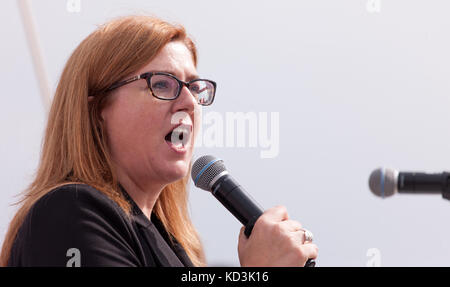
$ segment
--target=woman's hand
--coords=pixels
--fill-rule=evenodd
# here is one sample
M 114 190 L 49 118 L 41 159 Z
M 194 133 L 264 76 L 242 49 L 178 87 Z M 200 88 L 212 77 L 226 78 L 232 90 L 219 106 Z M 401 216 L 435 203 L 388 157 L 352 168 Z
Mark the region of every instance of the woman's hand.
M 287 211 L 284 206 L 276 206 L 264 212 L 258 219 L 255 224 L 250 237 L 248 239 L 244 233 L 245 227 L 241 228 L 239 236 L 238 251 L 240 263 L 242 267 L 255 266 L 280 266 L 303 267 L 308 259 L 317 257 L 318 251 L 318 247 L 310 242 L 305 240 L 304 231 L 300 223 L 289 219 Z

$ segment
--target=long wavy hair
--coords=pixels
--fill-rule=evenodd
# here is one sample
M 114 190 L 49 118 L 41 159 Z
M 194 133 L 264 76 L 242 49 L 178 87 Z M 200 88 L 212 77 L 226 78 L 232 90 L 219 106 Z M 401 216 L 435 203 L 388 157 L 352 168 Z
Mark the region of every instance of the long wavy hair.
M 172 41 L 182 41 L 191 52 L 196 67 L 197 57 L 196 47 L 182 26 L 174 25 L 157 18 L 138 15 L 117 18 L 101 26 L 88 36 L 74 51 L 66 63 L 56 90 L 50 111 L 41 153 L 40 161 L 34 181 L 30 185 L 23 193 L 23 197 L 18 203 L 20 207 L 11 222 L 2 246 L 0 258 L 0 266 L 7 266 L 13 243 L 20 227 L 33 204 L 43 196 L 55 188 L 68 184 L 79 183 L 91 185 L 116 202 L 129 215 L 131 206 L 120 191 L 117 177 L 114 171 L 100 112 L 108 94 L 107 89 L 112 84 L 137 71 L 151 61 L 166 44 Z M 205 266 L 205 260 L 202 246 L 198 235 L 190 219 L 188 209 L 187 177 L 166 186 L 160 195 L 153 209 L 169 233 L 183 246 L 194 265 Z M 88 100 L 88 96 L 94 96 L 92 100 Z

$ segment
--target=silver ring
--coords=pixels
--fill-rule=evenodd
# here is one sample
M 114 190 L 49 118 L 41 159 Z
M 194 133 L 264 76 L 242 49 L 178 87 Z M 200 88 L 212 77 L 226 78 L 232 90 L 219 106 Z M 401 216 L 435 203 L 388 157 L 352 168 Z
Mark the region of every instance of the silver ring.
M 305 243 L 307 241 L 312 242 L 313 240 L 313 236 L 312 232 L 308 230 L 303 228 L 304 234 L 304 239 Z

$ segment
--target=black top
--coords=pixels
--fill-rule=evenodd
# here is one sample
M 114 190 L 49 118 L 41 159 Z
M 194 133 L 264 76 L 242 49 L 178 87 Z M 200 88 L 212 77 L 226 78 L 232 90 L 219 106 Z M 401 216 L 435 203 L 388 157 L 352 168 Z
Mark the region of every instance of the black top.
M 112 200 L 104 194 L 90 186 L 82 184 L 71 184 L 56 189 L 50 192 L 37 201 L 30 210 L 18 232 L 11 251 L 8 266 L 77 266 L 77 262 L 82 266 L 193 266 L 191 262 L 183 248 L 172 236 L 172 243 L 170 237 L 157 217 L 153 213 L 150 221 L 126 192 L 122 191 L 131 204 L 132 210 L 130 217 Z

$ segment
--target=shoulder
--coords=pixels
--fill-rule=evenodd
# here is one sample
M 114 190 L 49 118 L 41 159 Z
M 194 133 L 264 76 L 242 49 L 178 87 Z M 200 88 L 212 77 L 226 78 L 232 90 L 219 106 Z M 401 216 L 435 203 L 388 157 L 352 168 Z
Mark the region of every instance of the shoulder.
M 77 205 L 81 203 L 90 204 L 100 204 L 108 206 L 113 209 L 118 206 L 108 197 L 102 192 L 89 185 L 85 184 L 67 184 L 54 189 L 49 192 L 42 197 L 34 204 L 33 208 L 37 208 L 46 207 L 54 205 L 56 207 L 62 204 L 68 206 Z
M 111 199 L 104 193 L 87 184 L 67 184 L 54 189 L 43 196 L 33 205 L 32 209 L 33 211 L 40 210 L 44 211 L 61 210 L 63 215 L 68 213 L 63 211 L 75 209 L 81 212 L 88 208 L 104 212 L 115 213 L 119 216 L 125 216 L 125 212 L 118 206 L 118 204 Z
M 136 238 L 131 221 L 120 207 L 112 200 L 102 192 L 88 185 L 82 184 L 69 184 L 57 188 L 49 192 L 41 198 L 32 206 L 17 235 L 15 245 L 12 251 L 12 257 L 20 258 L 18 265 L 22 264 L 26 266 L 66 266 L 70 253 L 77 249 L 81 256 L 81 266 L 140 265 L 135 253 L 136 247 Z
M 57 188 L 49 192 L 37 201 L 32 207 L 26 219 L 32 220 L 35 226 L 41 223 L 46 225 L 55 224 L 61 224 L 57 227 L 61 228 L 65 224 L 79 224 L 87 220 L 104 221 L 110 225 L 114 225 L 117 227 L 126 226 L 130 223 L 124 211 L 115 202 L 102 192 L 86 184 L 69 184 Z

